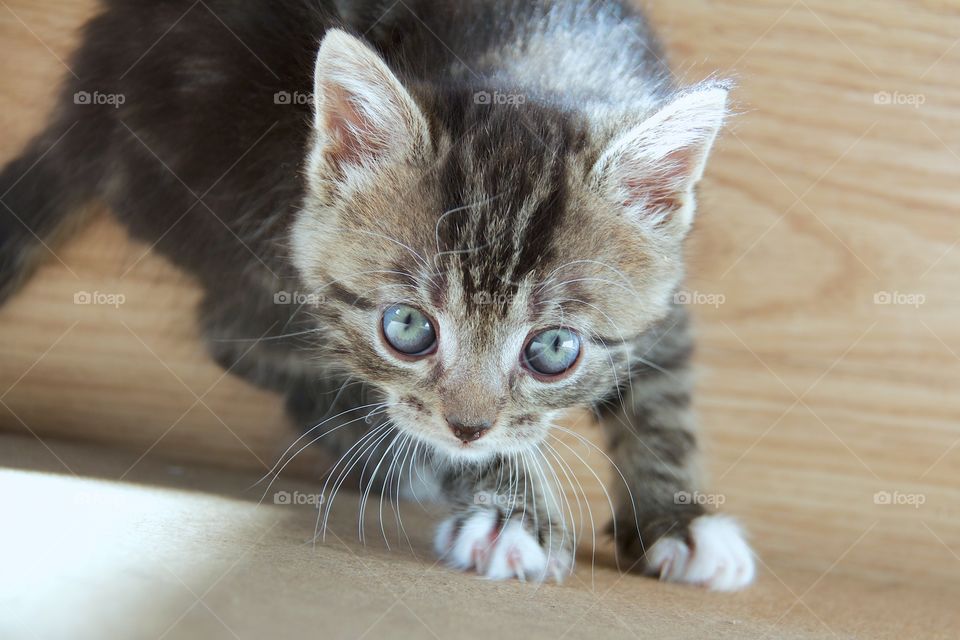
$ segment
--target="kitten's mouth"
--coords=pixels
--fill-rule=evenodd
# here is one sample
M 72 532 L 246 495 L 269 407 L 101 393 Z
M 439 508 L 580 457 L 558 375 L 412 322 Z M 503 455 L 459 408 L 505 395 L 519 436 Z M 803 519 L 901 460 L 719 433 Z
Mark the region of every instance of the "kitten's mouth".
M 397 427 L 401 432 L 409 434 L 421 441 L 436 453 L 452 461 L 473 462 L 483 462 L 488 460 L 499 452 L 499 447 L 486 436 L 466 441 L 460 439 L 449 432 L 443 434 L 428 431 L 421 426 L 415 426 L 398 423 Z
M 464 441 L 454 436 L 449 437 L 437 438 L 432 439 L 434 448 L 447 455 L 455 459 L 474 461 L 482 461 L 491 457 L 495 454 L 497 448 L 489 446 L 488 442 L 484 442 L 479 438 L 468 441 Z
M 465 442 L 449 433 L 442 434 L 426 433 L 419 429 L 406 429 L 399 427 L 404 431 L 412 434 L 426 444 L 439 455 L 445 457 L 451 462 L 474 463 L 485 463 L 499 455 L 507 455 L 524 451 L 536 446 L 535 442 L 504 441 L 494 432 L 472 441 Z
M 389 412 L 397 430 L 418 440 L 442 457 L 454 462 L 483 463 L 499 455 L 518 453 L 536 447 L 538 438 L 530 432 L 523 436 L 513 433 L 518 426 L 529 428 L 533 426 L 532 419 L 504 422 L 498 421 L 497 425 L 482 429 L 473 429 L 468 426 L 460 428 L 459 432 L 445 423 L 441 426 L 426 416 L 415 416 L 405 415 L 407 411 L 397 411 L 395 407 L 393 411 Z

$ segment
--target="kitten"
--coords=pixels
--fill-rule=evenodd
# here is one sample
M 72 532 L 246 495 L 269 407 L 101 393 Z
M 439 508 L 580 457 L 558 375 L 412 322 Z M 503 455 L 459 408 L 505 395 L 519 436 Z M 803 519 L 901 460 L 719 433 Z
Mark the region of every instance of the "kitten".
M 325 1 L 108 0 L 103 13 L 89 23 L 52 123 L 0 175 L 0 296 L 8 296 L 91 199 L 103 200 L 134 235 L 194 275 L 206 292 L 199 314 L 212 354 L 229 371 L 285 394 L 292 419 L 308 428 L 301 442 L 326 445 L 370 484 L 414 459 L 432 473 L 453 512 L 437 531 L 436 549 L 451 566 L 497 578 L 560 578 L 572 568 L 572 539 L 549 472 L 551 426 L 565 409 L 591 407 L 607 432 L 610 456 L 619 473 L 613 530 L 620 550 L 638 568 L 664 579 L 729 590 L 746 586 L 754 576 L 754 558 L 735 522 L 683 497 L 698 488 L 695 424 L 690 408 L 690 340 L 685 312 L 671 301 L 683 275 L 682 245 L 694 219 L 694 187 L 727 112 L 728 85 L 714 81 L 683 88 L 675 86 L 645 19 L 626 3 L 577 0 Z M 336 491 L 344 472 L 327 480 Z

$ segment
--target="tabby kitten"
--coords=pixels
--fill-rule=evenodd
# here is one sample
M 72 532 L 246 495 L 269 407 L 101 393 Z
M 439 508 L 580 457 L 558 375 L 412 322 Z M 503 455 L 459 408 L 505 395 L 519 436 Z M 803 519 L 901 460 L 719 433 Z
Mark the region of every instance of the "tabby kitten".
M 627 3 L 578 0 L 303 0 L 271 1 L 108 0 L 102 13 L 89 23 L 52 123 L 0 175 L 0 295 L 7 296 L 93 199 L 103 200 L 134 235 L 191 273 L 206 291 L 199 315 L 213 355 L 230 371 L 285 394 L 293 420 L 307 428 L 301 443 L 320 442 L 371 483 L 415 460 L 453 509 L 436 534 L 436 549 L 450 565 L 494 578 L 560 578 L 572 568 L 572 543 L 547 459 L 552 424 L 567 408 L 590 407 L 606 430 L 611 458 L 619 472 L 614 530 L 619 549 L 640 569 L 664 579 L 730 590 L 753 580 L 754 560 L 736 523 L 686 499 L 698 486 L 688 364 L 691 347 L 684 311 L 672 301 L 683 274 L 682 243 L 694 219 L 694 189 L 727 110 L 727 85 L 717 81 L 677 88 L 643 17 Z

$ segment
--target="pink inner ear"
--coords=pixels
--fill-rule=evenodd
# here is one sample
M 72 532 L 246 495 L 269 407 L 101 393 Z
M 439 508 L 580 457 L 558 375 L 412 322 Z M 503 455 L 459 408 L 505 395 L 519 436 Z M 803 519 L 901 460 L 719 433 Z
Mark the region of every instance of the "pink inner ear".
M 689 181 L 692 163 L 692 152 L 688 149 L 680 149 L 654 161 L 650 161 L 633 163 L 631 174 L 623 178 L 623 186 L 627 194 L 623 206 L 633 209 L 642 209 L 641 216 L 655 219 L 659 223 L 667 219 L 669 213 L 681 206 L 685 188 Z
M 334 166 L 341 168 L 345 165 L 363 165 L 365 159 L 370 160 L 380 157 L 387 152 L 387 141 L 379 134 L 375 125 L 356 105 L 354 97 L 341 86 L 328 85 L 324 87 L 324 105 L 326 130 L 330 133 L 330 143 L 324 151 Z

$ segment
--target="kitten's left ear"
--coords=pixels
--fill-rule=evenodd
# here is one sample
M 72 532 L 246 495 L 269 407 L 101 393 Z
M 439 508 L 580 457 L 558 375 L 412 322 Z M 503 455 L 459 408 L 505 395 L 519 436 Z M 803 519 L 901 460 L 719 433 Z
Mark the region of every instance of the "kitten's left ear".
M 626 209 L 626 214 L 645 228 L 673 227 L 685 232 L 692 221 L 694 211 L 693 188 L 702 176 L 707 157 L 727 112 L 728 86 L 712 83 L 685 92 L 643 122 L 615 138 L 601 155 L 593 170 L 594 179 L 606 197 Z
M 321 43 L 316 62 L 314 80 L 315 117 L 314 121 L 320 151 L 331 169 L 341 175 L 353 168 L 372 169 L 388 162 L 408 159 L 425 150 L 429 142 L 428 124 L 417 104 L 388 66 L 368 44 L 342 30 L 330 29 Z

